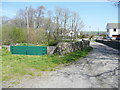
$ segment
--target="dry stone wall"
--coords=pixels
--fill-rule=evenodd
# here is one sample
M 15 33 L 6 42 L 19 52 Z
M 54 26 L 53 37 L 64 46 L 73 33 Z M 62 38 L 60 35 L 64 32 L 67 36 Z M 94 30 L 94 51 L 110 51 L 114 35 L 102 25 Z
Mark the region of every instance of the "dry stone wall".
M 56 46 L 47 46 L 47 54 L 52 55 L 54 52 L 56 48 Z
M 83 48 L 88 47 L 89 47 L 90 42 L 88 41 L 81 41 L 79 42 L 61 42 L 57 44 L 58 45 L 54 47 L 54 49 L 55 50 L 51 50 L 52 49 L 53 47 L 49 47 L 47 48 L 48 52 L 48 54 L 57 54 L 62 55 L 72 52 L 83 49 Z M 50 50 L 52 51 L 51 53 Z

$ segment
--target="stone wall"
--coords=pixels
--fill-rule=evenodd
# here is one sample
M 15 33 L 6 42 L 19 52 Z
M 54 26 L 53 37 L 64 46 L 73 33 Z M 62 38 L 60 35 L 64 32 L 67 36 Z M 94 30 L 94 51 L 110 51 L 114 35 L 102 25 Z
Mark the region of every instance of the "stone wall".
M 47 54 L 52 55 L 54 52 L 56 48 L 56 46 L 47 46 Z
M 78 42 L 62 42 L 58 43 L 54 51 L 53 50 L 53 54 L 57 54 L 62 55 L 72 52 L 83 49 L 84 48 L 89 46 L 90 42 L 88 41 L 82 41 Z

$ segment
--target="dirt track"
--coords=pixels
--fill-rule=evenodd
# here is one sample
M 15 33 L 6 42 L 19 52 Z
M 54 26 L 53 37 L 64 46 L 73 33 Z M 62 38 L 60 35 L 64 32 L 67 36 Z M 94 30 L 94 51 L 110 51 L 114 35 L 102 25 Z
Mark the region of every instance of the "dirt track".
M 70 65 L 63 67 L 56 71 L 50 71 L 48 75 L 41 77 L 33 78 L 35 79 L 24 80 L 19 84 L 14 86 L 14 87 L 21 88 L 118 88 L 118 70 L 120 70 L 118 67 L 118 51 L 100 43 L 94 42 L 92 42 L 91 45 L 93 47 L 93 51 L 90 52 L 88 56 L 84 57 Z

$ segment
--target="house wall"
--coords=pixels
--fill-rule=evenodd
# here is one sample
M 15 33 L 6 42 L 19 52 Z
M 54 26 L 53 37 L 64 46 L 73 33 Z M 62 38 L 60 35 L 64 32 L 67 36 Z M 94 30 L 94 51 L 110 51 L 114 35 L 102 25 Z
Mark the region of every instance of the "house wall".
M 119 35 L 120 33 L 120 29 L 116 29 L 116 32 L 114 32 L 114 29 L 109 29 L 107 33 L 108 36 L 111 37 L 113 36 L 111 35 Z
M 120 34 L 120 29 L 118 29 L 118 34 Z

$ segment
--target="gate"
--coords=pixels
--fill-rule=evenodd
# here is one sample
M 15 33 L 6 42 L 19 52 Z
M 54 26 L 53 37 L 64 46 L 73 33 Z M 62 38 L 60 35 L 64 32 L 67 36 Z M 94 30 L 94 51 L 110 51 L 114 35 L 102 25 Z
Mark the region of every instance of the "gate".
M 47 54 L 47 47 L 43 46 L 10 46 L 10 52 L 13 54 L 26 55 L 42 55 Z

